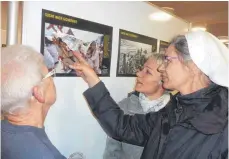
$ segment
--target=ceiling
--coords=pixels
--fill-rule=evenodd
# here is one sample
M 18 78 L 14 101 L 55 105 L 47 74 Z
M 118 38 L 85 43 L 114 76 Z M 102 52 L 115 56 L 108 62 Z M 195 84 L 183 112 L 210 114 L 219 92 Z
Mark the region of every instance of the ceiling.
M 228 1 L 150 1 L 148 2 L 159 7 L 170 7 L 174 9 L 174 14 L 179 17 L 187 21 L 192 23 L 193 25 L 201 23 L 205 23 L 207 26 L 207 31 L 210 32 L 216 36 L 228 36 Z
M 194 24 L 199 23 L 206 23 L 207 25 L 207 31 L 210 32 L 216 36 L 228 36 L 228 1 L 148 1 L 153 5 L 155 5 L 159 7 L 169 7 L 174 8 L 174 14 L 179 17 L 185 20 Z M 1 13 L 1 29 L 6 30 L 7 26 L 6 13 L 7 15 L 8 2 L 1 1 L 2 8 Z M 20 3 L 19 12 L 20 12 L 19 19 L 19 27 L 21 30 L 22 16 L 22 3 Z

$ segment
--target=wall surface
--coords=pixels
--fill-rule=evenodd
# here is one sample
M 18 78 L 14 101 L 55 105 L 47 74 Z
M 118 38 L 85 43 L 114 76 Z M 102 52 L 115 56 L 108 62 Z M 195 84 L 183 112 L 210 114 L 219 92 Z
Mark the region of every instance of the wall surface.
M 116 77 L 116 72 L 118 52 L 119 29 L 122 29 L 155 38 L 164 41 L 168 41 L 175 35 L 183 33 L 188 30 L 188 23 L 174 17 L 169 22 L 160 22 L 149 20 L 148 15 L 159 10 L 144 2 L 24 2 L 22 43 L 33 47 L 38 51 L 40 50 L 41 32 L 41 17 L 42 9 L 45 9 L 80 18 L 99 23 L 111 26 L 113 26 L 113 40 L 112 49 L 111 72 L 110 77 L 105 77 L 101 78 L 109 90 L 115 101 L 119 101 L 126 96 L 128 92 L 132 91 L 136 79 L 132 77 Z M 85 155 L 87 159 L 101 159 L 105 147 L 106 135 L 92 115 L 82 94 L 88 87 L 81 78 L 71 77 L 59 77 L 54 79 L 55 81 L 57 92 L 57 101 L 51 108 L 45 123 L 46 131 L 54 145 L 67 157 L 74 152 L 81 152 Z

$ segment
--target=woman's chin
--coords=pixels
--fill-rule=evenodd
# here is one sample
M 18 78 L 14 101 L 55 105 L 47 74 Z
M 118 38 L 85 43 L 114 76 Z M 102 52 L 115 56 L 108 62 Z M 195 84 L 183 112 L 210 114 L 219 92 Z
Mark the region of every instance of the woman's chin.
M 162 84 L 163 88 L 168 89 L 169 89 L 169 86 L 167 81 L 162 81 Z
M 162 87 L 167 90 L 174 90 L 172 86 L 170 85 L 168 81 L 163 81 L 162 83 Z
M 135 90 L 139 92 L 141 92 L 142 85 L 141 87 L 141 85 L 143 84 L 138 84 L 135 86 Z

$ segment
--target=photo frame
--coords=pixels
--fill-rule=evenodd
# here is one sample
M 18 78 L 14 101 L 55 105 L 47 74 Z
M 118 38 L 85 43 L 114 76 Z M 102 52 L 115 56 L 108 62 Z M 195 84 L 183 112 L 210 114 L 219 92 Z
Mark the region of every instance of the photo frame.
M 74 17 L 59 13 L 43 9 L 42 10 L 42 15 L 41 38 L 41 42 L 40 51 L 44 57 L 45 63 L 49 70 L 56 69 L 56 76 L 77 76 L 75 71 L 70 68 L 68 64 L 73 63 L 78 61 L 74 55 L 75 52 L 80 53 L 82 57 L 83 57 L 99 76 L 110 76 L 110 68 L 112 48 L 112 39 L 113 27 L 105 25 Z
M 142 35 L 128 31 L 120 29 L 119 34 L 119 48 L 117 66 L 116 76 L 119 77 L 136 77 L 136 73 L 144 64 L 146 60 L 151 54 L 156 53 L 157 49 L 157 39 Z

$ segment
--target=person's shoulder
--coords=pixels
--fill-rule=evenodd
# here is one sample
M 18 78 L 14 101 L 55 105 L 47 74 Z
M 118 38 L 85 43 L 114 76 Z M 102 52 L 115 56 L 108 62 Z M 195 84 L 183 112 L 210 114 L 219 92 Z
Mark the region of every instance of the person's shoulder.
M 121 109 L 125 111 L 126 109 L 126 107 L 129 101 L 129 97 L 125 97 L 127 98 L 123 98 L 120 102 L 119 100 L 118 104 L 120 108 Z
M 14 137 L 10 139 L 7 142 L 6 137 L 2 142 L 2 146 L 1 144 L 2 150 L 3 158 L 12 159 L 16 159 L 14 158 L 21 159 L 55 159 L 54 154 L 43 144 L 38 140 L 27 133 L 26 137 L 21 133 L 17 135 L 19 137 Z M 22 145 L 23 142 L 23 147 Z
M 129 93 L 128 92 L 127 97 L 123 98 L 119 103 L 121 104 L 125 104 L 131 101 L 133 101 L 137 100 L 138 102 L 138 99 L 139 93 L 135 91 Z
M 127 114 L 128 114 L 134 110 L 136 110 L 136 113 L 138 112 L 137 110 L 139 110 L 140 103 L 139 102 L 139 98 L 135 93 L 131 93 L 131 95 L 129 92 L 128 97 L 125 98 L 121 100 L 118 104 L 121 110 L 122 109 L 126 115 Z
M 49 140 L 48 138 L 43 137 L 43 135 L 40 136 L 32 132 L 23 132 L 17 131 L 19 132 L 2 132 L 2 143 L 1 148 L 2 146 L 2 152 L 7 155 L 5 158 L 11 159 L 15 158 L 20 159 L 47 159 L 56 159 L 58 155 L 58 159 L 65 159 L 54 146 Z M 23 146 L 21 145 L 23 142 Z
M 48 138 L 45 132 L 45 136 L 47 137 L 42 138 L 42 136 L 35 135 L 37 139 L 37 148 L 40 148 L 42 152 L 42 154 L 47 154 L 42 158 L 47 159 L 45 158 L 50 159 L 47 157 L 46 156 L 54 157 L 52 158 L 59 159 L 66 159 L 58 150 L 51 142 Z M 38 153 L 39 153 L 39 151 L 35 151 Z M 36 150 L 35 148 L 34 150 Z
M 228 100 L 228 88 L 227 87 L 219 86 L 220 93 L 219 94 L 224 98 Z

